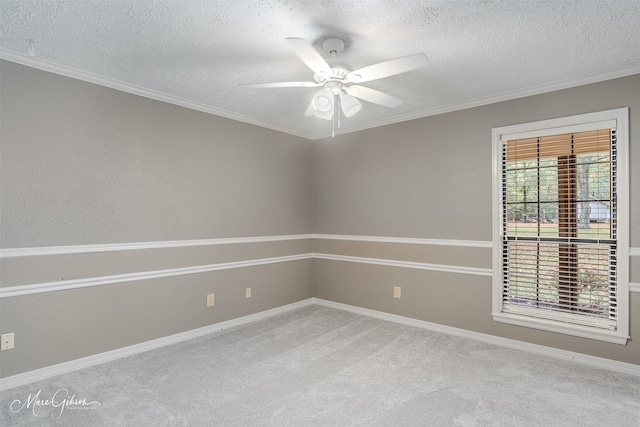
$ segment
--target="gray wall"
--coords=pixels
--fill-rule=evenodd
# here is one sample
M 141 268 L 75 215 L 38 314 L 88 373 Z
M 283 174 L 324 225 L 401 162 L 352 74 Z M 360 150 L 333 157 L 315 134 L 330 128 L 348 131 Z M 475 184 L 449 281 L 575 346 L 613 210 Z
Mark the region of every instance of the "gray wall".
M 304 234 L 312 233 L 312 141 L 148 99 L 7 62 L 0 62 L 1 111 L 0 182 L 1 206 L 0 247 L 13 248 Z M 312 297 L 312 259 L 282 263 L 6 298 L 0 300 L 0 332 L 14 332 L 16 348 L 0 354 L 0 376 L 4 377 L 181 332 L 295 302 Z M 7 287 L 71 280 L 309 253 L 313 244 L 308 240 L 287 241 L 4 258 L 0 266 L 0 286 Z M 216 293 L 216 307 L 206 308 L 206 293 Z M 245 300 L 244 287 L 252 287 L 253 297 Z
M 307 233 L 311 230 L 311 142 L 297 137 L 159 102 L 2 61 L 2 176 L 2 247 L 20 247 L 134 242 Z
M 0 248 L 12 248 L 303 234 L 313 233 L 491 241 L 491 127 L 627 106 L 631 108 L 632 246 L 640 247 L 640 169 L 640 148 L 633 132 L 640 124 L 640 75 L 412 121 L 315 142 L 97 86 L 6 62 L 0 62 L 0 191 L 1 197 Z M 632 339 L 625 347 L 496 323 L 491 318 L 491 284 L 490 277 L 316 259 L 280 263 L 5 298 L 0 299 L 0 333 L 15 332 L 16 349 L 0 353 L 0 377 L 4 377 L 151 340 L 291 303 L 314 296 L 489 334 L 640 364 L 640 294 L 632 294 Z M 20 287 L 34 284 L 302 254 L 313 252 L 482 268 L 491 268 L 491 249 L 484 248 L 302 239 L 298 240 L 5 258 L 0 260 L 0 287 Z M 640 258 L 632 259 L 631 281 L 640 282 Z M 205 308 L 205 294 L 216 293 L 216 307 Z M 403 299 L 392 299 L 393 285 L 403 286 Z M 244 287 L 253 287 L 253 299 L 244 299 Z
M 640 144 L 636 130 L 640 128 L 640 74 L 595 84 L 459 111 L 355 133 L 317 142 L 314 146 L 315 233 L 377 236 L 492 241 L 492 198 L 491 129 L 495 127 L 630 106 L 631 226 L 631 246 L 640 247 Z M 478 275 L 418 270 L 322 259 L 315 262 L 315 296 L 321 298 L 484 333 L 636 364 L 640 364 L 640 293 L 631 293 L 631 340 L 623 346 L 497 323 L 491 318 L 491 277 Z M 491 269 L 491 249 L 448 246 L 422 246 L 382 243 L 315 240 L 315 252 L 336 255 L 354 256 Z M 640 283 L 640 259 L 632 257 L 631 280 Z M 392 287 L 402 286 L 402 299 L 393 299 Z

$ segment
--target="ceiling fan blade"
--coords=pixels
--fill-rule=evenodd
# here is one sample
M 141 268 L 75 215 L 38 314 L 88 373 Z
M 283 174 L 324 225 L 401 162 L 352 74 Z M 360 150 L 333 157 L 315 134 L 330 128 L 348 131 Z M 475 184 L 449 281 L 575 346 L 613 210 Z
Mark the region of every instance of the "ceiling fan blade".
M 332 71 L 330 66 L 320 53 L 311 45 L 303 39 L 297 38 L 288 38 L 286 39 L 296 54 L 314 73 L 331 75 Z
M 346 81 L 356 83 L 371 81 L 399 74 L 426 66 L 428 62 L 426 55 L 421 53 L 411 55 L 367 66 L 351 72 L 346 76 Z
M 271 83 L 267 83 L 247 84 L 239 84 L 242 86 L 254 88 L 275 88 L 298 87 L 318 87 L 322 85 L 320 83 L 312 82 L 275 82 Z
M 360 99 L 376 104 L 391 108 L 396 108 L 404 102 L 397 98 L 380 91 L 366 87 L 357 85 L 353 85 L 351 86 L 345 86 L 344 89 L 348 94 Z

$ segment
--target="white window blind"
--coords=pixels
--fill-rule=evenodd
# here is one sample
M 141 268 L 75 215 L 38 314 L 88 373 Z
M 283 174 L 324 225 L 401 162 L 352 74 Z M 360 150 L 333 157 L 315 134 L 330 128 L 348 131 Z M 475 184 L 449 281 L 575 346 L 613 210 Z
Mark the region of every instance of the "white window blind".
M 494 152 L 494 249 L 493 318 L 498 321 L 624 344 L 628 338 L 628 208 L 628 109 L 619 109 L 493 129 Z
M 615 329 L 617 313 L 616 264 L 617 257 L 616 236 L 616 129 L 601 129 L 593 131 L 571 133 L 505 141 L 502 146 L 503 224 L 502 294 L 503 312 L 539 317 L 601 328 Z

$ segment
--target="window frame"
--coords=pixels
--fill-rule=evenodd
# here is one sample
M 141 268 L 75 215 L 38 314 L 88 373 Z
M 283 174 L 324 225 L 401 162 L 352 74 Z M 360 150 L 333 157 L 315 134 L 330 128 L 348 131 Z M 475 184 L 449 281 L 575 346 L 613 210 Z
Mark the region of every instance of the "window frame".
M 540 121 L 492 128 L 492 172 L 493 194 L 492 201 L 493 233 L 493 246 L 492 315 L 493 321 L 625 345 L 629 337 L 629 157 L 628 153 L 629 143 L 629 108 L 615 109 Z M 590 130 L 594 130 L 603 124 L 607 127 L 615 127 L 617 139 L 617 174 L 616 178 L 618 215 L 617 222 L 617 244 L 618 248 L 617 271 L 618 318 L 615 330 L 608 330 L 561 321 L 503 312 L 502 293 L 503 289 L 502 274 L 502 253 L 503 249 L 502 206 L 503 201 L 502 172 L 502 147 L 506 140 L 519 139 L 537 136 L 545 136 Z

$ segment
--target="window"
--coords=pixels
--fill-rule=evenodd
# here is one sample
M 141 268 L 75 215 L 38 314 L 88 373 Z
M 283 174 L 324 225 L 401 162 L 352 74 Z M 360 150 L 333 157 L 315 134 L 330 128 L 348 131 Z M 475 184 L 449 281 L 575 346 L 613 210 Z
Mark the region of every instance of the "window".
M 494 202 L 493 317 L 497 321 L 623 344 L 628 340 L 628 310 L 629 288 L 628 265 L 628 110 L 627 108 L 493 129 L 494 183 Z

